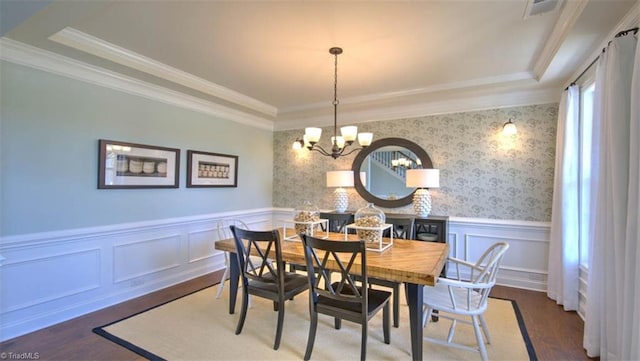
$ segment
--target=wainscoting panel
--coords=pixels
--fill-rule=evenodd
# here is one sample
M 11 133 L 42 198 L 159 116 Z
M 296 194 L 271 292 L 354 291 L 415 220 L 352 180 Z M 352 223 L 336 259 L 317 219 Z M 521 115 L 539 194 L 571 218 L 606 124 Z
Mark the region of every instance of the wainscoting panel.
M 100 249 L 89 249 L 81 251 L 13 261 L 4 263 L 2 267 L 2 293 L 1 297 L 3 310 L 10 312 L 50 302 L 92 290 L 100 287 Z M 79 273 L 66 265 L 75 264 L 84 271 Z M 67 280 L 63 283 L 57 281 L 62 279 Z
M 265 229 L 271 226 L 272 208 L 210 214 L 180 218 L 33 234 L 27 234 L 0 238 L 0 320 L 0 342 L 115 304 L 224 268 L 224 253 L 215 250 L 213 244 L 217 239 L 216 225 L 218 220 L 228 218 L 240 218 L 254 229 Z
M 219 252 L 215 250 L 213 240 L 217 240 L 218 235 L 217 232 L 217 228 L 209 228 L 201 230 L 195 231 L 188 233 L 187 245 L 188 251 L 188 263 L 198 262 L 214 256 Z
M 502 262 L 498 277 L 498 284 L 514 287 L 542 291 L 546 291 L 546 286 L 549 240 L 550 224 L 542 222 L 512 221 L 481 219 L 457 218 L 450 218 L 449 233 L 449 239 L 451 250 L 451 256 L 470 261 L 476 261 L 491 244 L 501 241 L 507 242 L 510 246 Z
M 132 242 L 124 244 L 119 244 L 114 246 L 114 282 L 117 283 L 132 280 L 139 277 L 175 268 L 180 266 L 180 235 L 175 234 L 165 237 Z

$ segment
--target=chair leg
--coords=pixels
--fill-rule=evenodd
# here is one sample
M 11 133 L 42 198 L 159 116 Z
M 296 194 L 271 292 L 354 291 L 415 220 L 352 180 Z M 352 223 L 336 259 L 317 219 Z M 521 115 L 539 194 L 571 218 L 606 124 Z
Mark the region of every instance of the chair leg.
M 390 344 L 390 329 L 389 304 L 387 303 L 383 308 L 383 332 L 384 340 L 385 344 Z
M 335 329 L 340 329 L 341 327 L 341 319 L 336 317 L 334 320 L 334 325 Z
M 483 314 L 480 314 L 479 316 L 480 320 L 480 324 L 484 332 L 485 340 L 486 338 L 486 343 L 490 344 L 491 343 L 490 336 L 487 324 Z
M 476 338 L 481 356 L 482 361 L 487 361 L 488 359 L 486 348 L 484 342 L 479 324 L 478 318 L 476 316 L 472 316 L 472 322 Z
M 275 340 L 274 345 L 274 350 L 278 350 L 280 343 L 282 334 L 284 318 L 285 310 L 284 303 L 284 299 L 279 302 L 278 303 L 278 316 L 276 332 Z
M 228 251 L 224 253 L 225 259 L 225 263 L 226 267 L 221 279 L 219 286 L 217 291 L 216 298 L 220 298 L 221 295 L 226 281 L 229 277 L 230 269 L 230 264 Z
M 368 334 L 368 323 L 365 319 L 362 324 L 361 339 L 361 358 L 360 356 L 361 361 L 365 361 L 366 359 L 367 338 Z
M 305 361 L 309 360 L 312 352 L 315 340 L 318 320 L 318 315 L 315 311 L 310 311 L 310 321 L 309 334 L 304 359 Z
M 246 318 L 247 309 L 249 296 L 246 291 L 243 290 L 242 305 L 240 317 L 238 321 L 237 327 L 236 330 L 236 335 L 240 334 L 243 328 L 244 323 Z
M 398 282 L 393 288 L 393 327 L 398 328 L 399 326 L 399 303 L 400 285 Z

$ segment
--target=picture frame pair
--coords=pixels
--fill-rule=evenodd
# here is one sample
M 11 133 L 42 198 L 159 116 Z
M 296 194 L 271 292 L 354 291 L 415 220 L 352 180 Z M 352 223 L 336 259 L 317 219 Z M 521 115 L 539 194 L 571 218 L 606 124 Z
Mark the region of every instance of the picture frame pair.
M 179 188 L 180 149 L 110 140 L 99 139 L 98 189 L 172 188 Z M 238 169 L 238 156 L 192 150 L 187 150 L 187 188 L 222 187 L 237 187 Z

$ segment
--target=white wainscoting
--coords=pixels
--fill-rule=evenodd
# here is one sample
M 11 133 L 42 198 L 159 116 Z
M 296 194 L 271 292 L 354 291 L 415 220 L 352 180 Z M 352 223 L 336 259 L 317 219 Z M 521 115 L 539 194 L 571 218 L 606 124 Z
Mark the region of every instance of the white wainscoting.
M 270 208 L 220 213 L 173 219 L 5 237 L 0 239 L 0 278 L 2 290 L 0 294 L 0 342 L 170 286 L 224 268 L 224 256 L 213 248 L 213 241 L 217 240 L 216 221 L 225 218 L 240 218 L 253 229 L 268 229 L 282 226 L 281 220 L 291 218 L 293 209 Z M 509 242 L 511 247 L 503 261 L 498 281 L 501 285 L 544 291 L 546 286 L 549 227 L 547 223 L 460 218 L 451 218 L 448 237 L 452 256 L 473 260 L 491 243 L 501 240 Z
M 216 221 L 223 218 L 240 218 L 254 229 L 266 229 L 272 226 L 272 208 L 211 214 L 192 217 L 79 229 L 5 237 L 0 239 L 0 342 L 176 284 L 224 268 L 224 258 L 223 253 L 214 249 L 213 241 L 217 240 Z
M 550 223 L 540 222 L 514 221 L 450 217 L 448 241 L 451 249 L 451 256 L 472 261 L 476 261 L 488 246 L 499 241 L 506 241 L 510 246 L 501 264 L 497 284 L 513 287 L 541 291 L 546 291 L 547 278 Z

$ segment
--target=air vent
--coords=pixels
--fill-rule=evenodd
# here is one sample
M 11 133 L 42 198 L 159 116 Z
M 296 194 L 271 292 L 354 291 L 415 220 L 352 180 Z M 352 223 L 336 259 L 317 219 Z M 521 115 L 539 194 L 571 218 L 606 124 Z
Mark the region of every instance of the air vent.
M 560 7 L 559 5 L 562 0 L 529 0 L 526 7 L 524 17 L 525 19 L 532 16 L 535 16 L 555 11 Z

